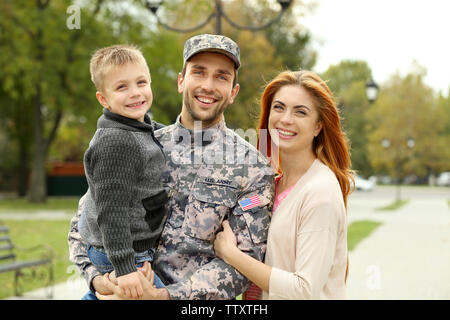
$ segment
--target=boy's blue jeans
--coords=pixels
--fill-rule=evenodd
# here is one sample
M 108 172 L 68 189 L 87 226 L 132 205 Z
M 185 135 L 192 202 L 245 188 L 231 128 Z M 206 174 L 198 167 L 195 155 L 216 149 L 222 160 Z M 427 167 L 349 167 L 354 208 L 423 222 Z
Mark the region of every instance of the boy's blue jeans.
M 107 256 L 106 252 L 102 249 L 91 246 L 89 246 L 88 251 L 88 255 L 91 261 L 95 266 L 97 270 L 103 274 L 107 273 L 111 273 L 113 271 L 113 267 Z M 153 260 L 154 248 L 144 252 L 136 253 L 135 256 L 135 262 L 137 267 L 142 267 L 144 262 L 147 261 L 152 262 Z M 164 283 L 161 280 L 155 273 L 154 276 L 154 284 L 157 288 L 161 288 L 165 287 Z M 93 292 L 90 291 L 82 297 L 82 300 L 98 300 Z

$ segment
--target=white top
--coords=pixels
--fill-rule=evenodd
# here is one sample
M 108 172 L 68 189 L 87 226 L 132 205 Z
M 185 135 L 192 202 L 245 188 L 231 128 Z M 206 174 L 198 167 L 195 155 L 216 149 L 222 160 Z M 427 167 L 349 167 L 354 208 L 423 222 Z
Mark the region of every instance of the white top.
M 345 299 L 345 274 L 347 262 L 347 218 L 342 193 L 337 179 L 332 171 L 324 164 L 320 160 L 316 159 L 305 174 L 298 181 L 294 187 L 276 210 L 273 215 L 269 230 L 265 263 L 272 266 L 269 289 L 269 294 L 263 291 L 263 299 Z

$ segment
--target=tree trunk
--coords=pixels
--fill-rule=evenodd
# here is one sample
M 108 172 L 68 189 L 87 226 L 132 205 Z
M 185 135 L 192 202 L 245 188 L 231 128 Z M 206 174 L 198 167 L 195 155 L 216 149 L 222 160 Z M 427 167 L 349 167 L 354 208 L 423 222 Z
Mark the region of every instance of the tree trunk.
M 29 192 L 28 196 L 29 202 L 45 202 L 47 194 L 46 173 L 46 168 L 47 147 L 44 138 L 44 132 L 41 106 L 42 102 L 41 97 L 41 91 L 40 84 L 38 84 L 36 94 L 33 105 L 34 142 L 33 159 Z
M 19 157 L 18 176 L 18 181 L 17 192 L 20 198 L 26 196 L 27 189 L 28 185 L 28 167 L 29 153 L 28 148 L 24 143 L 20 143 Z

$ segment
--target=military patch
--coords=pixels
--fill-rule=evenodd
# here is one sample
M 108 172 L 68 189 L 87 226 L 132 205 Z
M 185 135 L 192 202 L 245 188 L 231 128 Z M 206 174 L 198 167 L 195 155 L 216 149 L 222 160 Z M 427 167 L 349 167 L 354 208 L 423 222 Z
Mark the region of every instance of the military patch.
M 236 189 L 238 187 L 236 182 L 234 182 L 230 180 L 218 178 L 207 177 L 199 178 L 200 182 L 215 185 L 225 186 L 229 187 L 234 188 Z
M 257 207 L 262 205 L 261 199 L 260 199 L 259 195 L 255 195 L 248 198 L 246 198 L 238 202 L 243 211 L 245 211 L 252 208 Z

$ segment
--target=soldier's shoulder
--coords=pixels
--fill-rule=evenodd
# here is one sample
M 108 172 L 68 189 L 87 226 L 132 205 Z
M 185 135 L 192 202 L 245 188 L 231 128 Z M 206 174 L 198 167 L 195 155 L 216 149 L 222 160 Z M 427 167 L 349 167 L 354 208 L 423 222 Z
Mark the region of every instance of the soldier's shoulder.
M 247 157 L 257 158 L 257 164 L 258 164 L 263 167 L 270 167 L 270 163 L 268 159 L 260 152 L 258 151 L 256 147 L 247 141 L 237 133 L 231 129 L 227 128 L 227 135 L 231 135 L 233 138 L 234 143 L 235 143 L 238 150 L 241 149 L 245 150 L 246 156 Z
M 174 130 L 176 126 L 177 125 L 173 124 L 158 129 L 153 133 L 155 133 L 155 137 L 159 139 L 165 136 L 170 135 L 171 135 Z

